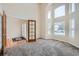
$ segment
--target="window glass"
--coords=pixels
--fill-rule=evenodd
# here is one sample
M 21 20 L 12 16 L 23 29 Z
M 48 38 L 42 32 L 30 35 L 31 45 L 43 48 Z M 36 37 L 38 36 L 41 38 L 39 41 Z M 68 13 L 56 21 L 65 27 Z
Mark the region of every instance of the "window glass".
M 48 34 L 51 34 L 51 24 L 49 22 L 48 27 Z
M 69 13 L 71 13 L 75 12 L 75 4 L 73 3 L 71 4 L 69 4 Z
M 69 25 L 70 23 L 69 30 L 69 36 L 72 38 L 76 37 L 75 36 L 75 20 L 73 19 L 71 19 Z
M 65 35 L 64 24 L 64 22 L 56 22 L 54 25 L 54 34 L 57 35 Z
M 52 18 L 51 17 L 51 11 L 48 11 L 48 19 Z
M 48 34 L 51 34 L 51 24 L 52 26 L 51 21 L 51 11 L 49 9 L 48 14 L 48 21 L 47 19 L 48 27 L 47 25 L 48 29 Z
M 65 16 L 65 5 L 61 5 L 63 6 L 59 6 L 59 7 L 55 9 L 55 18 L 63 16 Z

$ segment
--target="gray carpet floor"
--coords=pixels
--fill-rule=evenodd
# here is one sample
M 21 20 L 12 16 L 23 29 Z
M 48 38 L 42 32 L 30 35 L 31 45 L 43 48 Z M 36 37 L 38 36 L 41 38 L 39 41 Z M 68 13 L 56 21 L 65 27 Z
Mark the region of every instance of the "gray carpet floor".
M 5 56 L 79 56 L 79 48 L 77 48 L 67 43 L 54 40 L 46 40 L 40 39 L 35 42 L 32 42 L 20 45 L 21 46 L 12 47 L 14 48 L 5 49 Z

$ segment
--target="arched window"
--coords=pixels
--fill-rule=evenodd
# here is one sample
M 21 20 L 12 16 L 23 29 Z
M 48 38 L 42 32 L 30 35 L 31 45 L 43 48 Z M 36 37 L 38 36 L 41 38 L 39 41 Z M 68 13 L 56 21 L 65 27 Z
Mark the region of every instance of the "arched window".
M 65 5 L 62 5 L 58 6 L 58 7 L 54 9 L 54 34 L 57 35 L 65 35 L 65 23 L 64 19 L 65 15 Z

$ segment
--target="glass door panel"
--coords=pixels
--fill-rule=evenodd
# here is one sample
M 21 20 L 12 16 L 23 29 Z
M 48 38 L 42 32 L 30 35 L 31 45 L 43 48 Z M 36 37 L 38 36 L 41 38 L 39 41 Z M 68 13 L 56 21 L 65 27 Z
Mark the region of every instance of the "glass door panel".
M 36 21 L 34 20 L 28 20 L 28 41 L 36 41 Z

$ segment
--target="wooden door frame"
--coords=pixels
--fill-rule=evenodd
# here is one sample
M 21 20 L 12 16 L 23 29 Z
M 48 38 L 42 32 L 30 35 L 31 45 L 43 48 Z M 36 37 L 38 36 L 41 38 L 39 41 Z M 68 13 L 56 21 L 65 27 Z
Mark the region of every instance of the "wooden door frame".
M 0 56 L 3 55 L 3 47 L 1 46 L 0 52 Z M 2 15 L 0 15 L 1 17 L 1 32 L 2 30 Z M 1 33 L 1 42 L 2 40 L 2 31 Z M 2 46 L 2 43 L 1 44 Z
M 36 41 L 36 22 L 35 20 L 28 20 L 28 42 Z M 35 22 L 35 26 L 34 24 L 35 28 L 34 31 L 35 29 L 35 39 L 34 40 L 30 40 L 29 37 L 30 37 L 29 32 L 30 28 L 29 30 L 30 24 L 29 26 L 30 21 L 31 21 Z
M 6 15 L 4 11 L 3 10 L 2 22 L 2 55 L 4 55 L 4 50 L 6 46 L 6 35 L 7 37 L 6 32 L 6 24 L 7 26 L 6 21 Z

